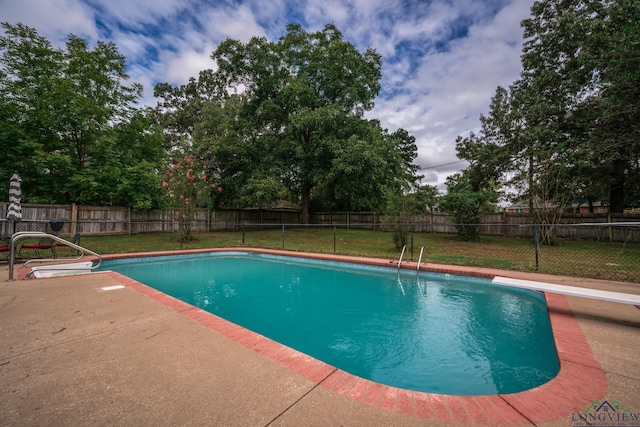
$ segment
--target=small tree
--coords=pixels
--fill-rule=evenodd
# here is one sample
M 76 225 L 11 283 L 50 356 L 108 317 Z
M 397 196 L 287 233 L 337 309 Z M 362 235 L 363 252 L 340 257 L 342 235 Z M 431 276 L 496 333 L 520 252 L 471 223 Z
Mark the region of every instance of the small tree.
M 407 244 L 408 236 L 410 229 L 410 225 L 413 221 L 415 215 L 425 212 L 425 210 L 433 208 L 438 198 L 438 192 L 437 188 L 427 185 L 418 188 L 413 192 L 406 194 L 397 192 L 391 193 L 387 196 L 387 204 L 384 222 L 390 225 L 393 231 L 393 239 L 395 247 L 400 250 Z
M 387 212 L 383 221 L 390 225 L 393 231 L 392 237 L 396 249 L 401 250 L 407 243 L 411 219 L 413 215 L 408 206 L 409 201 L 404 195 L 395 193 L 389 196 L 388 199 Z
M 455 223 L 459 238 L 468 241 L 474 241 L 479 240 L 478 224 L 482 215 L 494 212 L 499 193 L 491 186 L 480 189 L 474 188 L 467 173 L 453 175 L 447 178 L 446 184 L 448 191 L 446 195 L 442 196 L 439 203 L 439 207 L 450 215 L 451 219 Z
M 193 219 L 196 207 L 212 207 L 217 194 L 222 192 L 222 188 L 216 183 L 212 182 L 206 175 L 206 167 L 194 156 L 189 154 L 181 158 L 173 164 L 167 167 L 165 172 L 166 178 L 162 185 L 165 188 L 173 206 L 180 208 L 177 214 L 177 217 L 181 232 L 181 238 L 185 241 L 189 241 L 193 239 L 192 230 Z

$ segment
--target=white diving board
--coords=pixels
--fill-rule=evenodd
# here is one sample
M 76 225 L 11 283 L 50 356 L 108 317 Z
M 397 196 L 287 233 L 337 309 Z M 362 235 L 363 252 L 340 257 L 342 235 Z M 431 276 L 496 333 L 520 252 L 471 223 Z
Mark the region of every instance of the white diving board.
M 496 276 L 491 282 L 495 284 L 548 292 L 607 301 L 640 306 L 640 295 L 616 292 L 569 286 L 533 281 Z

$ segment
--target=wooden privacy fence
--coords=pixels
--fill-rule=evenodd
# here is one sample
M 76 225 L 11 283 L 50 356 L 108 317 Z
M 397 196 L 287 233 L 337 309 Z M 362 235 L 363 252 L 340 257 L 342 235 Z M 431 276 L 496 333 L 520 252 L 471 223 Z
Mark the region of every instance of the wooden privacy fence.
M 79 233 L 86 235 L 115 234 L 132 234 L 162 232 L 176 233 L 180 231 L 178 218 L 183 209 L 176 208 L 148 211 L 138 211 L 125 207 L 115 207 L 71 205 L 48 205 L 22 204 L 23 222 L 16 225 L 18 231 L 51 231 L 49 223 L 53 220 L 64 221 L 64 225 L 60 233 L 64 235 L 72 235 Z M 456 233 L 455 225 L 445 213 L 427 213 L 407 218 L 403 224 L 391 224 L 385 221 L 385 215 L 377 212 L 316 212 L 311 214 L 312 226 L 327 226 L 379 230 L 392 230 L 401 225 L 408 231 L 423 233 Z M 640 215 L 572 214 L 566 214 L 555 228 L 555 237 L 563 238 L 633 242 L 640 242 Z M 192 231 L 229 231 L 287 225 L 292 226 L 301 224 L 301 212 L 296 210 L 266 210 L 262 209 L 220 210 L 194 209 L 192 213 Z M 531 217 L 526 214 L 519 214 L 503 212 L 484 216 L 478 226 L 481 235 L 490 235 L 528 238 L 533 237 L 534 229 Z M 0 207 L 0 234 L 5 237 L 13 232 L 13 224 L 5 221 L 9 203 L 1 202 Z M 639 223 L 634 226 L 596 226 L 580 224 L 635 222 Z

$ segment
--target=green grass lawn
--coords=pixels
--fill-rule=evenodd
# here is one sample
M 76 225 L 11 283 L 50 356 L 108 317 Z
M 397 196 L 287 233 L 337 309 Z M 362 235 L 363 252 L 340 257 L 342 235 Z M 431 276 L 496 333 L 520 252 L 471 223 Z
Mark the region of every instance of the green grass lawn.
M 401 252 L 395 248 L 390 232 L 353 229 L 336 229 L 335 240 L 333 227 L 303 228 L 285 227 L 283 246 L 283 233 L 280 227 L 259 231 L 250 231 L 242 232 L 224 232 L 196 233 L 193 241 L 180 243 L 179 235 L 169 233 L 103 236 L 82 236 L 80 245 L 101 254 L 240 246 L 327 253 L 334 253 L 348 255 L 375 257 L 397 260 Z M 560 240 L 553 246 L 540 246 L 537 271 L 550 273 L 613 280 L 620 280 L 640 283 L 640 244 L 634 243 L 570 240 Z M 536 271 L 535 247 L 531 239 L 484 236 L 478 242 L 463 242 L 451 234 L 414 233 L 412 246 L 409 242 L 405 259 L 417 260 L 421 246 L 425 247 L 423 262 L 447 264 L 469 265 L 527 271 Z

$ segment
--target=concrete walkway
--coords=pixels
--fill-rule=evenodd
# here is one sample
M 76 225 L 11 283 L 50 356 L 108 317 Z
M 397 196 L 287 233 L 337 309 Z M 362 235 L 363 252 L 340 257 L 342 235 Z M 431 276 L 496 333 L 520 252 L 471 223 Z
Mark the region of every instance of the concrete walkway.
M 267 346 L 267 342 L 172 298 L 116 274 L 98 274 L 7 282 L 7 265 L 0 267 L 0 426 L 71 425 L 168 425 L 281 426 L 466 425 L 521 425 L 572 426 L 572 412 L 587 409 L 592 397 L 618 402 L 628 410 L 640 410 L 640 311 L 635 306 L 558 295 L 549 306 L 556 319 L 554 331 L 576 322 L 576 340 L 565 334 L 559 347 L 565 380 L 574 386 L 557 385 L 552 399 L 543 386 L 528 393 L 537 399 L 514 395 L 452 399 L 431 397 L 427 407 L 418 394 L 398 391 L 391 401 L 381 392 L 374 403 L 366 400 L 373 386 L 359 393 L 359 383 L 332 368 L 301 356 L 300 361 L 285 350 Z M 427 265 L 434 269 L 485 275 L 496 275 L 640 295 L 640 284 L 623 283 L 472 268 Z M 600 372 L 604 380 L 589 380 L 591 373 L 595 379 Z M 582 360 L 581 354 L 592 354 L 592 359 Z M 389 260 L 367 260 L 388 265 Z M 552 418 L 556 413 L 566 414 L 561 418 Z M 577 396 L 567 389 L 576 388 Z

